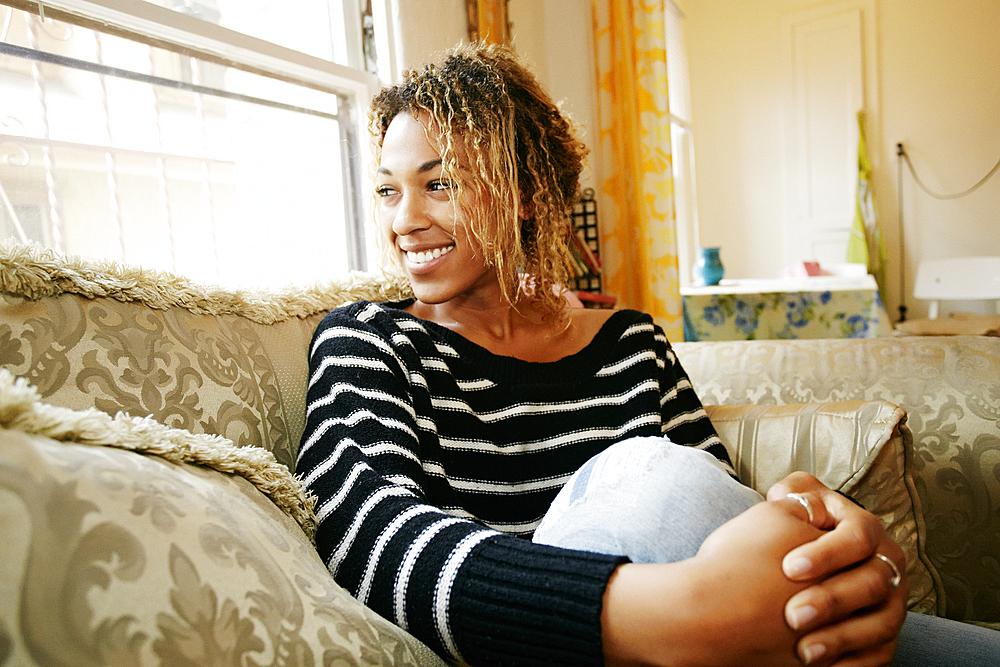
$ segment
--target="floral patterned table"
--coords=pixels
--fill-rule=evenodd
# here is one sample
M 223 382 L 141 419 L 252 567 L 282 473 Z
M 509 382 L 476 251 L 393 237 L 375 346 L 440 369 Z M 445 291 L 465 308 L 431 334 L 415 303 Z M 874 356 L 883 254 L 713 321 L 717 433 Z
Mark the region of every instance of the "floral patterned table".
M 706 287 L 687 287 L 681 289 L 684 312 L 685 341 L 821 338 L 872 338 L 891 335 L 892 326 L 884 307 L 875 280 L 870 276 L 848 278 L 821 276 L 805 278 L 723 281 L 721 285 Z

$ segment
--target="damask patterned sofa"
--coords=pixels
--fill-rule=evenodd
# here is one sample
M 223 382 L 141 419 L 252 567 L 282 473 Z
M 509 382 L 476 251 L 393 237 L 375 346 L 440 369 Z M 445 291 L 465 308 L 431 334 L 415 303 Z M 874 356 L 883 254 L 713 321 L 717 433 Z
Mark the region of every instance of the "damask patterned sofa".
M 871 339 L 780 340 L 678 343 L 674 346 L 704 404 L 774 406 L 817 402 L 886 400 L 905 410 L 913 441 L 912 473 L 926 528 L 925 553 L 943 583 L 944 596 L 939 614 L 1000 629 L 1000 338 L 992 336 L 903 336 Z
M 0 665 L 220 665 L 443 664 L 422 643 L 363 607 L 335 584 L 311 546 L 312 502 L 290 472 L 303 426 L 308 342 L 327 309 L 360 298 L 383 300 L 405 296 L 406 285 L 388 276 L 350 275 L 339 282 L 270 292 L 237 292 L 197 285 L 177 276 L 61 257 L 37 247 L 0 245 Z M 807 469 L 858 499 L 878 515 L 907 553 L 912 608 L 929 614 L 947 611 L 958 618 L 996 622 L 1000 571 L 997 567 L 997 413 L 1000 348 L 978 339 L 942 341 L 886 340 L 887 347 L 841 348 L 831 341 L 802 341 L 745 348 L 718 343 L 677 345 L 709 404 L 709 411 L 746 481 L 761 490 L 793 469 Z M 911 405 L 919 443 L 915 454 L 905 412 L 892 403 Z

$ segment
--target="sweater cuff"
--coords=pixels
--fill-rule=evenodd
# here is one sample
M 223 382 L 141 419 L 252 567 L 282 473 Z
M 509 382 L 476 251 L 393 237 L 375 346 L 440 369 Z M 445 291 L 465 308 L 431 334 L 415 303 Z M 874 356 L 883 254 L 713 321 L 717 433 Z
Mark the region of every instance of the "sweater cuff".
M 604 593 L 611 576 L 620 564 L 629 562 L 627 558 L 539 545 L 521 538 L 499 536 L 482 542 L 464 563 L 456 579 L 450 614 L 455 640 L 465 662 L 476 665 L 504 664 L 533 665 L 573 664 L 578 665 L 602 665 L 601 616 Z

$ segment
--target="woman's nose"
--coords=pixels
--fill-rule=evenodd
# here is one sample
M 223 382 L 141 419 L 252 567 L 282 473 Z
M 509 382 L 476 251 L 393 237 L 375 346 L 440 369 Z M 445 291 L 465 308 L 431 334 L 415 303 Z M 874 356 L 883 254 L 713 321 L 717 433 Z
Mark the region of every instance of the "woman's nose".
M 392 215 L 391 229 L 395 235 L 403 236 L 431 226 L 427 208 L 422 201 L 422 198 L 416 195 L 404 193 L 401 198 Z

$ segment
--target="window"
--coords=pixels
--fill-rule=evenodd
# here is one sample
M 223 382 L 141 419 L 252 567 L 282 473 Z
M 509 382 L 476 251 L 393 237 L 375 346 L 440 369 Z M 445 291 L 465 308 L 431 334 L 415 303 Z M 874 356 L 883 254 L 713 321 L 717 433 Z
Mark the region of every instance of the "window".
M 0 5 L 0 235 L 39 242 L 63 252 L 172 271 L 198 280 L 245 286 L 309 282 L 368 267 L 366 161 L 369 153 L 363 108 L 379 84 L 371 45 L 375 43 L 370 0 L 50 0 Z
M 667 2 L 666 9 L 668 97 L 671 137 L 673 175 L 675 187 L 674 196 L 678 243 L 679 278 L 683 287 L 691 282 L 691 271 L 699 244 L 694 162 L 694 143 L 691 122 L 691 111 L 689 73 L 683 14 L 673 2 Z

